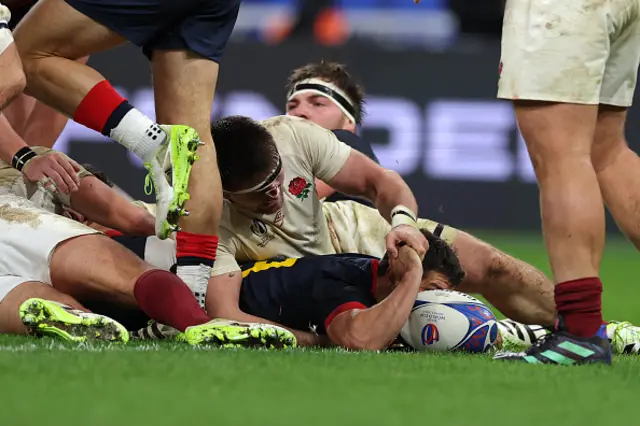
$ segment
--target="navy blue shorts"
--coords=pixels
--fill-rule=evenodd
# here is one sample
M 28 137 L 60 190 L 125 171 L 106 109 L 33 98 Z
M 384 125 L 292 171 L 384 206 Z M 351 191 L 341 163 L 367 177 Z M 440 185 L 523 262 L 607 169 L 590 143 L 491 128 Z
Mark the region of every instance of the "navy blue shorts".
M 146 56 L 150 58 L 153 50 L 189 50 L 218 63 L 236 22 L 241 0 L 64 0 L 72 7 L 115 32 L 134 44 L 142 48 Z

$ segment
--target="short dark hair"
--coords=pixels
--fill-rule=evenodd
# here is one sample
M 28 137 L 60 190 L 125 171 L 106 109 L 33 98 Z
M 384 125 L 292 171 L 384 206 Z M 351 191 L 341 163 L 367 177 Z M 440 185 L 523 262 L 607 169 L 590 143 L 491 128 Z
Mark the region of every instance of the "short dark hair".
M 112 188 L 114 187 L 114 183 L 113 182 L 108 176 L 105 172 L 88 163 L 83 163 L 82 167 L 89 172 L 98 179 L 108 186 Z
M 271 134 L 264 126 L 248 117 L 236 115 L 225 117 L 215 121 L 211 125 L 211 131 L 217 154 L 218 165 L 223 189 L 227 191 L 239 191 L 256 184 L 259 179 L 264 178 L 270 173 L 277 163 L 279 156 L 275 142 Z
M 425 274 L 430 271 L 434 271 L 444 274 L 447 278 L 452 287 L 458 286 L 462 281 L 466 275 L 460 264 L 458 257 L 454 250 L 449 244 L 426 229 L 419 229 L 428 241 L 429 247 L 422 262 L 423 270 Z M 384 273 L 388 267 L 388 254 L 386 254 L 380 262 L 379 273 Z
M 345 65 L 340 63 L 323 60 L 319 62 L 309 63 L 295 69 L 289 75 L 286 85 L 286 90 L 289 94 L 296 84 L 301 81 L 312 78 L 317 78 L 334 84 L 344 92 L 354 104 L 356 124 L 360 125 L 365 114 L 365 103 L 364 99 L 365 95 L 364 87 L 348 72 Z

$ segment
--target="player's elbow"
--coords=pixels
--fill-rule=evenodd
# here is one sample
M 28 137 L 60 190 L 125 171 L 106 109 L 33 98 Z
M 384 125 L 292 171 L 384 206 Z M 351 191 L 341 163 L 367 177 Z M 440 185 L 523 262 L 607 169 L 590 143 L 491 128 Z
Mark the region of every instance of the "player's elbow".
M 332 330 L 327 329 L 330 339 L 337 345 L 351 350 L 366 351 L 379 351 L 385 349 L 389 343 L 379 337 L 374 328 L 370 327 L 363 321 L 358 321 L 356 317 L 346 323 L 348 324 L 339 325 Z

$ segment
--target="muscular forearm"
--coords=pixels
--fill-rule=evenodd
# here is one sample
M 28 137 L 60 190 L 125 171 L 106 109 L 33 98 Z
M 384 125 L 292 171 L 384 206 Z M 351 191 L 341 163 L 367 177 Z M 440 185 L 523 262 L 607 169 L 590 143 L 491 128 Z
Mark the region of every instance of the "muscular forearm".
M 385 170 L 384 174 L 384 178 L 379 178 L 374 185 L 371 185 L 366 196 L 373 202 L 380 213 L 387 221 L 391 222 L 391 212 L 396 206 L 401 205 L 405 206 L 411 210 L 417 216 L 418 208 L 417 203 L 411 190 L 399 174 L 390 170 Z
M 87 176 L 81 180 L 79 190 L 73 193 L 71 197 L 72 207 L 87 219 L 100 225 L 118 230 L 128 235 L 135 235 L 146 236 L 155 234 L 155 219 L 150 213 L 136 206 L 94 176 Z
M 396 338 L 407 319 L 416 299 L 420 284 L 421 276 L 421 271 L 417 269 L 407 272 L 392 293 L 380 303 L 370 308 L 355 313 L 346 330 L 335 337 L 330 332 L 330 336 L 338 345 L 353 349 L 380 350 L 385 348 Z

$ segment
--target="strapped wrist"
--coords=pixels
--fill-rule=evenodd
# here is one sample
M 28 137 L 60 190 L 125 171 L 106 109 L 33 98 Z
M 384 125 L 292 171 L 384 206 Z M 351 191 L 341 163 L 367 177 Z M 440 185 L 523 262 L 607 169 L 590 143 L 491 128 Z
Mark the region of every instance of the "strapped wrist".
M 17 153 L 13 156 L 12 163 L 12 167 L 13 167 L 21 172 L 29 161 L 36 157 L 37 153 L 30 148 L 30 147 L 26 146 L 15 152 Z

